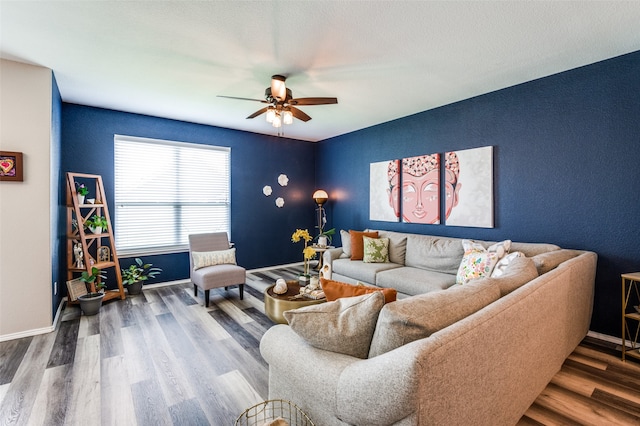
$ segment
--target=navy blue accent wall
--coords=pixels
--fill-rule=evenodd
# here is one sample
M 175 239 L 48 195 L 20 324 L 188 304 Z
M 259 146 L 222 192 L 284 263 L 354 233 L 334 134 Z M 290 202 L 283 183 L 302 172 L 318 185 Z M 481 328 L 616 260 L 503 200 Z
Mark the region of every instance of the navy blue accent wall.
M 301 248 L 291 243 L 290 238 L 295 228 L 314 228 L 314 204 L 311 198 L 314 188 L 314 148 L 312 143 L 154 117 L 64 103 L 62 107 L 63 128 L 62 133 L 62 168 L 64 172 L 70 171 L 102 175 L 112 220 L 115 216 L 114 193 L 114 160 L 113 139 L 116 134 L 231 147 L 232 228 L 230 238 L 236 244 L 238 264 L 250 269 L 302 261 Z M 142 258 L 164 270 L 156 281 L 170 281 L 189 277 L 187 252 L 172 255 L 148 256 Z M 289 176 L 289 184 L 285 187 L 278 186 L 277 177 L 281 172 Z M 262 188 L 266 185 L 271 185 L 274 191 L 270 197 L 263 196 Z M 275 200 L 279 196 L 286 200 L 283 208 L 276 207 Z M 130 264 L 122 260 L 123 266 Z
M 66 291 L 66 277 L 63 260 L 65 255 L 63 251 L 65 246 L 62 242 L 65 234 L 64 231 L 65 218 L 64 202 L 61 196 L 64 192 L 63 179 L 63 173 L 61 173 L 61 161 L 62 101 L 55 77 L 52 72 L 52 94 L 51 117 L 51 147 L 50 152 L 51 158 L 50 162 L 51 186 L 51 225 L 52 235 L 57 235 L 57 238 L 52 238 L 52 275 L 51 279 L 52 287 L 52 315 L 54 319 L 58 307 Z M 53 287 L 57 281 L 58 291 L 56 295 L 56 293 Z
M 418 233 L 492 240 L 510 239 L 517 241 L 556 243 L 562 247 L 591 250 L 599 253 L 595 299 L 591 330 L 620 337 L 620 273 L 640 271 L 640 203 L 637 198 L 640 190 L 640 52 L 626 55 L 480 96 L 321 142 L 316 149 L 317 182 L 331 193 L 329 225 L 344 229 L 378 228 Z M 430 153 L 494 145 L 495 229 L 484 229 L 369 221 L 369 163 Z

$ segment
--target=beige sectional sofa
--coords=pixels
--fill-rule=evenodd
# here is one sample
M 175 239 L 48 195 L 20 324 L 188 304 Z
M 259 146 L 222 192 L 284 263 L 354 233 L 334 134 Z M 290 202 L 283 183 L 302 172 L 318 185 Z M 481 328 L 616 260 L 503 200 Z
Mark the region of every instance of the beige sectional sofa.
M 333 278 L 394 287 L 407 297 L 383 306 L 377 315 L 367 359 L 322 349 L 322 339 L 316 337 L 312 345 L 294 330 L 295 326 L 277 325 L 268 330 L 261 342 L 261 353 L 269 365 L 269 397 L 294 401 L 319 425 L 511 425 L 516 423 L 587 333 L 591 317 L 597 256 L 593 252 L 566 250 L 547 244 L 514 243 L 511 248 L 526 254 L 511 271 L 498 278 L 480 278 L 463 285 L 455 285 L 455 261 L 460 263 L 463 253 L 459 239 L 409 234 L 379 232 L 396 240 L 391 264 L 371 274 L 371 266 L 340 256 L 341 249 L 329 253 L 326 258 L 335 270 Z M 400 263 L 404 238 L 406 240 L 404 263 Z
M 378 230 L 379 238 L 389 238 L 389 263 L 366 263 L 361 260 L 351 261 L 350 256 L 350 247 L 348 234 L 341 230 L 343 246 L 326 251 L 323 258 L 324 264 L 331 266 L 333 279 L 354 284 L 358 282 L 369 285 L 395 288 L 401 295 L 410 296 L 448 288 L 456 283 L 456 275 L 464 253 L 462 239 Z M 562 250 L 557 245 L 541 243 L 524 243 L 512 242 L 510 252 L 522 252 L 525 256 L 534 258 L 541 268 L 545 258 L 550 257 L 549 252 L 558 252 L 552 262 L 558 262 L 574 256 L 577 252 L 570 250 Z M 490 241 L 477 241 L 487 248 L 496 242 Z

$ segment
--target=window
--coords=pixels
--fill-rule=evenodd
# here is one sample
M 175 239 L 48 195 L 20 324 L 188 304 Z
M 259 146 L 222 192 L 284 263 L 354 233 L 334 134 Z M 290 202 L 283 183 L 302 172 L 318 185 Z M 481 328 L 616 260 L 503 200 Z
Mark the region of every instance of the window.
M 116 135 L 114 139 L 115 163 L 115 240 L 119 255 L 129 255 L 176 252 L 188 250 L 188 234 L 195 233 L 225 231 L 230 235 L 230 148 L 132 137 Z

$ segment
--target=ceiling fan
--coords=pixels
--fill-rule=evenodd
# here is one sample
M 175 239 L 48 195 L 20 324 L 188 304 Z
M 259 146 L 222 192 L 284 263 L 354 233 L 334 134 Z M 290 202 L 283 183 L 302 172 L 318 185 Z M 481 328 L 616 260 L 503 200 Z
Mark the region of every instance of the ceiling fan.
M 284 124 L 291 124 L 294 117 L 304 122 L 311 120 L 311 117 L 301 110 L 295 107 L 299 106 L 337 104 L 338 102 L 336 97 L 319 97 L 293 98 L 291 89 L 287 88 L 285 84 L 286 77 L 279 75 L 273 75 L 271 81 L 271 86 L 265 89 L 265 100 L 217 95 L 219 97 L 260 102 L 269 105 L 248 116 L 247 119 L 252 119 L 266 112 L 266 120 L 275 127 L 280 127 Z

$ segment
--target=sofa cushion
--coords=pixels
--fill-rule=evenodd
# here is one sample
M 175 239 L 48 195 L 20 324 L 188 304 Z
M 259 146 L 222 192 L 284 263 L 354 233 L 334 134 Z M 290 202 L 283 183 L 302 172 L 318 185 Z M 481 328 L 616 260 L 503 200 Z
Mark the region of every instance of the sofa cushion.
M 320 281 L 322 288 L 326 297 L 327 301 L 333 301 L 343 297 L 349 297 L 358 296 L 371 293 L 377 291 L 381 291 L 383 294 L 385 299 L 385 303 L 389 303 L 395 301 L 397 297 L 397 291 L 392 288 L 383 288 L 367 286 L 361 283 L 354 285 L 333 280 L 329 280 L 321 278 Z
M 362 261 L 352 261 L 348 259 L 339 258 L 341 259 L 335 259 L 332 263 L 332 272 L 336 274 L 346 276 L 351 278 L 355 281 L 360 281 L 371 284 L 377 285 L 377 272 L 400 268 L 400 265 L 392 263 L 365 263 Z
M 226 250 L 211 251 L 205 252 L 197 252 L 195 251 L 191 253 L 193 262 L 193 267 L 194 271 L 203 267 L 212 266 L 223 264 L 227 264 L 236 265 L 236 248 L 231 248 Z
M 461 243 L 461 239 L 412 234 L 408 234 L 407 239 L 405 265 L 407 266 L 455 275 L 457 271 L 464 253 Z
M 405 265 L 406 250 L 407 242 L 407 234 L 403 233 L 396 232 L 390 231 L 386 231 L 378 230 L 379 237 L 389 238 L 389 261 L 395 263 L 402 265 Z
M 506 295 L 539 276 L 534 262 L 532 258 L 521 256 L 514 258 L 500 276 L 486 278 L 480 280 L 497 285 L 500 289 L 501 297 Z
M 284 316 L 293 330 L 311 345 L 320 349 L 349 355 L 360 358 L 367 358 L 372 337 L 380 311 L 384 304 L 384 297 L 381 292 L 377 291 L 363 296 L 341 298 L 335 301 L 312 305 L 284 312 Z
M 534 243 L 512 242 L 511 247 L 511 251 L 519 251 L 524 253 L 528 257 L 532 257 L 538 254 L 545 253 L 551 251 L 559 250 L 561 248 L 557 245 L 546 243 Z M 487 246 L 489 246 L 494 243 L 487 243 Z
M 449 289 L 411 297 L 388 304 L 383 307 L 378 318 L 369 353 L 369 358 L 377 356 L 416 340 L 424 338 L 478 311 L 489 304 L 499 299 L 500 291 L 498 286 L 479 280 L 465 285 L 455 285 Z
M 565 262 L 565 261 L 577 256 L 582 253 L 580 250 L 562 249 L 539 254 L 532 257 L 538 271 L 539 275 L 546 273 L 556 268 L 561 263 Z
M 402 267 L 398 268 L 377 272 L 375 285 L 382 287 L 390 287 L 394 288 L 399 292 L 408 295 L 416 295 L 446 289 L 452 286 L 455 282 L 456 276 L 452 274 L 448 274 L 409 267 Z
M 389 261 L 388 250 L 389 242 L 389 238 L 372 238 L 363 236 L 363 262 L 368 263 L 384 263 Z
M 351 238 L 349 232 L 344 230 L 340 230 L 341 241 L 343 254 L 342 253 L 341 257 L 346 257 L 350 258 L 351 256 Z
M 378 238 L 378 231 L 372 231 L 368 232 L 364 231 L 357 231 L 351 230 L 349 231 L 351 242 L 351 260 L 362 260 L 364 255 L 363 240 L 363 236 Z

